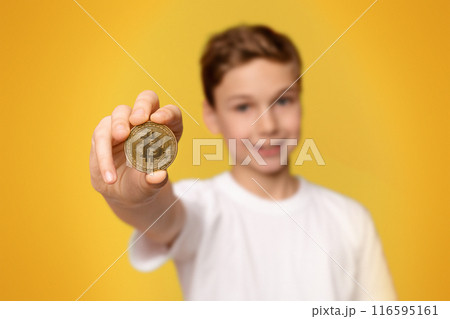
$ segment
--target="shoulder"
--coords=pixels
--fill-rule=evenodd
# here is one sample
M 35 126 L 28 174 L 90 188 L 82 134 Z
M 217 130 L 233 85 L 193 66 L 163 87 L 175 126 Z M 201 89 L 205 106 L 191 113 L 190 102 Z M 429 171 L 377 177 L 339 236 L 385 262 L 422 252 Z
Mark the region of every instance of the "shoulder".
M 343 231 L 347 232 L 348 235 L 356 240 L 360 240 L 368 229 L 374 227 L 372 217 L 370 212 L 365 206 L 355 199 L 339 192 L 309 181 L 305 181 L 309 189 L 308 193 L 311 203 L 323 214 L 323 218 L 326 218 L 326 222 L 333 223 L 334 226 L 338 226 Z

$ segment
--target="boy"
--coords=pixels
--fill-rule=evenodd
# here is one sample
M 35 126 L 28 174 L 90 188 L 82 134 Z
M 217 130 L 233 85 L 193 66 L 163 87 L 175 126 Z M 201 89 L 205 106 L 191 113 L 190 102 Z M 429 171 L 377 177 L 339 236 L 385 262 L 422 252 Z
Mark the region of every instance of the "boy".
M 99 123 L 93 135 L 90 162 L 92 184 L 103 196 L 117 216 L 135 228 L 129 243 L 129 255 L 132 266 L 141 271 L 151 271 L 158 268 L 170 258 L 174 259 L 185 300 L 394 300 L 396 296 L 379 238 L 369 212 L 354 200 L 291 174 L 288 165 L 282 165 L 283 148 L 290 154 L 295 146 L 282 143 L 288 139 L 298 139 L 300 131 L 300 81 L 291 86 L 300 75 L 301 61 L 296 48 L 288 38 L 267 27 L 242 25 L 227 30 L 210 38 L 201 60 L 204 92 L 203 115 L 205 123 L 211 132 L 222 134 L 226 142 L 232 140 L 237 143 L 233 154 L 236 160 L 231 170 L 205 180 L 187 179 L 171 184 L 165 170 L 156 172 L 152 175 L 143 173 L 127 166 L 123 146 L 132 126 L 151 121 L 167 125 L 179 140 L 183 129 L 180 109 L 173 105 L 159 106 L 158 98 L 153 91 L 143 91 L 137 98 L 133 109 L 122 104 Z M 258 146 L 254 155 L 244 140 Z

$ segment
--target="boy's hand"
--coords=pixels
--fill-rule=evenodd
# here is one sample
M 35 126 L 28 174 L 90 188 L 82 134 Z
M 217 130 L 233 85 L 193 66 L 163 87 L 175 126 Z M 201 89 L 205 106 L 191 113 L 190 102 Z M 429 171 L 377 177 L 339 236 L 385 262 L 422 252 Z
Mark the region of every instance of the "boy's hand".
M 150 202 L 162 187 L 167 183 L 168 177 L 166 170 L 156 171 L 152 175 L 141 172 L 126 165 L 126 158 L 124 152 L 124 142 L 129 135 L 132 127 L 148 121 L 166 125 L 172 130 L 178 142 L 181 137 L 183 129 L 181 112 L 177 106 L 169 105 L 159 108 L 159 99 L 155 92 L 147 90 L 139 94 L 133 108 L 126 105 L 120 105 L 115 108 L 111 115 L 103 118 L 95 129 L 92 139 L 90 157 L 90 168 L 92 186 L 106 198 L 119 204 L 137 206 Z

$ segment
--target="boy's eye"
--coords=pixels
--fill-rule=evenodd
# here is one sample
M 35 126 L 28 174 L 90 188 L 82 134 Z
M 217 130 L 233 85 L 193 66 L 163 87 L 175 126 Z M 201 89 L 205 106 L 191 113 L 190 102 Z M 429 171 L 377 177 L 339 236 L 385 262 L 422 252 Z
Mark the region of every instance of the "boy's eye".
M 245 112 L 249 107 L 249 105 L 247 104 L 241 104 L 237 106 L 236 109 L 237 111 L 241 112 Z
M 281 97 L 281 98 L 277 100 L 277 103 L 281 105 L 285 105 L 289 103 L 290 101 L 290 99 L 285 97 Z

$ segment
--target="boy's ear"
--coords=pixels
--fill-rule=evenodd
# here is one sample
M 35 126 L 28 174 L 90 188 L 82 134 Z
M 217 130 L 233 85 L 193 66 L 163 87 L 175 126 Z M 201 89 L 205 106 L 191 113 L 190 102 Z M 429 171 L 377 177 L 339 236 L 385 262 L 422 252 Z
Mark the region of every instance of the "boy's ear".
M 217 113 L 215 109 L 210 105 L 206 99 L 203 102 L 203 118 L 206 125 L 212 134 L 218 134 L 221 132 L 220 131 L 218 123 Z

